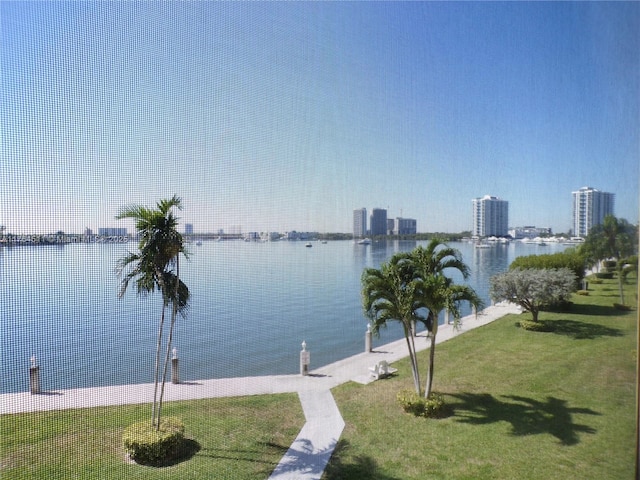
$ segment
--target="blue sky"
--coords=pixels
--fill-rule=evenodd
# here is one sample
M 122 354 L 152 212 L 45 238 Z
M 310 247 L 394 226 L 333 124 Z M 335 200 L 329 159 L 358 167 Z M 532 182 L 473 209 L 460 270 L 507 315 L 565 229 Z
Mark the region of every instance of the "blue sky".
M 471 199 L 489 194 L 509 200 L 510 226 L 537 225 L 563 232 L 571 227 L 571 192 L 587 185 L 616 194 L 616 216 L 638 222 L 640 125 L 640 2 L 518 2 L 226 3 L 200 2 L 4 2 L 0 2 L 1 63 L 0 90 L 0 222 L 12 233 L 80 232 L 86 227 L 133 226 L 113 218 L 120 207 L 132 203 L 152 204 L 175 193 L 184 198 L 183 222 L 194 224 L 196 231 L 310 230 L 350 232 L 354 208 L 389 208 L 389 215 L 417 218 L 419 231 L 458 232 L 472 228 Z

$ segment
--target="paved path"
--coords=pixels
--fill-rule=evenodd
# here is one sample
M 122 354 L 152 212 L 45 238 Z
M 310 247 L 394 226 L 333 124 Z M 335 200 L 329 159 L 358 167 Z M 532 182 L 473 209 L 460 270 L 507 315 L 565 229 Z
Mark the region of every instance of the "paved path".
M 305 416 L 306 422 L 296 439 L 271 476 L 270 480 L 283 480 L 287 479 L 306 480 L 319 479 L 342 433 L 344 422 L 330 392 L 333 387 L 351 381 L 365 384 L 371 382 L 368 368 L 383 359 L 390 363 L 408 356 L 405 338 L 376 348 L 372 352 L 359 354 L 311 371 L 309 376 L 287 375 L 201 380 L 176 384 L 167 384 L 165 390 L 165 401 L 281 393 L 298 393 Z M 53 391 L 34 395 L 23 393 L 0 394 L 0 415 L 16 413 L 129 404 L 148 403 L 153 396 L 153 383 Z M 456 331 L 451 325 L 440 325 L 438 333 L 437 344 L 470 330 L 486 324 L 509 313 L 521 313 L 520 307 L 504 303 L 486 308 L 477 316 L 471 315 L 462 319 L 462 326 Z M 420 352 L 429 346 L 424 334 L 420 333 L 415 346 Z

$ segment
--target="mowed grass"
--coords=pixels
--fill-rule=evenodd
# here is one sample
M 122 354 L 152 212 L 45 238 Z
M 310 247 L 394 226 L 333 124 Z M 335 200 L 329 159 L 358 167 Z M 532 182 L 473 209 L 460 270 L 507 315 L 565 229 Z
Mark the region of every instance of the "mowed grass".
M 637 311 L 623 312 L 613 308 L 613 302 L 619 302 L 617 280 L 591 286 L 589 296 L 574 296 L 572 310 L 565 313 L 542 312 L 541 319 L 555 321 L 556 331 L 544 333 L 525 331 L 516 326 L 520 319 L 530 319 L 530 314 L 511 315 L 437 346 L 436 352 L 435 389 L 443 394 L 451 409 L 450 415 L 442 420 L 418 418 L 402 412 L 396 400 L 397 391 L 413 387 L 408 361 L 397 362 L 398 375 L 366 386 L 349 383 L 334 389 L 333 393 L 346 423 L 346 428 L 323 479 L 365 479 L 369 480 L 416 479 L 599 479 L 630 479 L 634 477 L 635 441 L 636 342 Z M 627 303 L 637 304 L 636 285 L 625 286 Z M 420 357 L 420 366 L 426 370 L 426 352 Z
M 297 394 L 284 394 L 164 403 L 163 411 L 165 415 L 177 416 L 184 421 L 189 442 L 190 457 L 173 465 L 160 468 L 139 465 L 129 462 L 122 447 L 122 431 L 130 424 L 150 417 L 150 405 L 141 405 L 46 412 L 0 416 L 0 479 L 82 480 L 137 479 L 151 480 L 158 479 L 264 479 L 268 477 L 297 435 L 305 420 Z

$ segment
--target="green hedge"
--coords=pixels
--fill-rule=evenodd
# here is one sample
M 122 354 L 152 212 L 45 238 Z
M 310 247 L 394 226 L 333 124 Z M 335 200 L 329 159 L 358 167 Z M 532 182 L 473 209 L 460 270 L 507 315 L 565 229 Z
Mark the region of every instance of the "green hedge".
M 614 277 L 614 273 L 612 272 L 598 272 L 595 274 L 597 279 L 613 279 Z
M 161 420 L 159 430 L 152 426 L 149 421 L 139 422 L 131 425 L 124 430 L 123 437 L 123 444 L 125 449 L 131 458 L 135 461 L 142 464 L 159 464 L 176 458 L 179 454 L 184 441 L 184 425 L 180 419 L 173 417 L 167 417 Z
M 537 255 L 533 255 L 517 257 L 510 265 L 509 269 L 550 269 L 569 268 L 576 276 L 579 285 L 584 277 L 585 264 L 584 257 L 578 253 L 575 249 L 569 249 L 565 251 L 552 254 Z

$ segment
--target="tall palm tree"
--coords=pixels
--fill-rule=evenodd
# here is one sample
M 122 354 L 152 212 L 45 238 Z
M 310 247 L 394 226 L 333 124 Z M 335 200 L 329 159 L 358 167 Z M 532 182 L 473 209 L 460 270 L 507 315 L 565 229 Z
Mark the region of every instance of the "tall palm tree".
M 162 308 L 157 337 L 154 377 L 154 395 L 152 407 L 152 425 L 159 429 L 161 406 L 169 354 L 175 321 L 177 313 L 185 314 L 188 307 L 189 290 L 179 277 L 179 254 L 186 254 L 182 235 L 177 231 L 178 219 L 173 213 L 173 208 L 182 209 L 181 199 L 174 195 L 171 199 L 159 201 L 154 209 L 135 204 L 122 208 L 115 218 L 120 219 L 129 218 L 135 220 L 135 227 L 139 238 L 138 253 L 129 253 L 118 261 L 117 272 L 122 279 L 118 296 L 123 297 L 131 281 L 135 281 L 137 293 L 144 296 L 158 289 L 162 296 Z M 165 312 L 168 305 L 172 305 L 172 316 L 164 368 L 161 394 L 158 400 L 158 389 L 160 366 L 160 355 L 165 319 Z
M 467 285 L 455 284 L 453 280 L 441 274 L 437 274 L 426 278 L 424 281 L 423 300 L 429 311 L 427 323 L 429 330 L 429 338 L 430 342 L 429 355 L 429 360 L 425 390 L 425 397 L 428 398 L 432 391 L 435 362 L 435 356 L 436 338 L 438 331 L 438 319 L 442 311 L 446 309 L 453 315 L 454 321 L 454 326 L 457 326 L 460 318 L 460 304 L 465 301 L 477 309 L 482 306 L 482 301 L 473 289 Z
M 372 333 L 379 335 L 380 329 L 390 321 L 397 321 L 402 325 L 405 338 L 407 343 L 415 388 L 420 394 L 420 378 L 414 337 L 412 333 L 412 328 L 420 313 L 419 295 L 420 281 L 413 278 L 409 257 L 402 253 L 397 253 L 389 261 L 381 265 L 380 269 L 368 268 L 364 270 L 361 278 L 362 288 L 361 292 L 363 308 L 367 317 L 372 321 Z
M 430 347 L 425 396 L 429 398 L 432 388 L 434 371 L 436 338 L 439 326 L 438 319 L 441 312 L 446 309 L 454 316 L 454 326 L 456 326 L 460 318 L 459 303 L 466 301 L 477 309 L 481 307 L 483 302 L 473 289 L 466 285 L 456 285 L 450 277 L 446 276 L 445 272 L 457 271 L 462 275 L 463 279 L 467 279 L 470 273 L 469 268 L 463 261 L 461 252 L 454 248 L 450 247 L 440 239 L 434 238 L 428 244 L 426 248 L 420 246 L 413 250 L 410 255 L 413 263 L 413 272 L 416 279 L 422 279 L 422 284 L 420 304 L 426 307 L 430 311 L 424 322 L 429 332 Z

